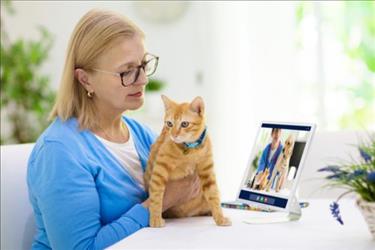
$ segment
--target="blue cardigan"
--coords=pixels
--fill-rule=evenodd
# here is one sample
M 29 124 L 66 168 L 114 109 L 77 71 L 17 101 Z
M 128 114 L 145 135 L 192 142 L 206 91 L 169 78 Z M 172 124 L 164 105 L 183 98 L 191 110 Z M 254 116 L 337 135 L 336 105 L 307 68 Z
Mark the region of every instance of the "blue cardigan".
M 28 165 L 27 180 L 30 200 L 34 211 L 37 229 L 37 233 L 31 249 L 102 249 L 115 243 L 144 227 L 148 227 L 149 211 L 140 204 L 149 196 L 135 181 L 90 130 L 79 130 L 77 119 L 72 118 L 65 122 L 57 118 L 38 139 L 29 159 Z M 123 117 L 133 137 L 143 170 L 146 168 L 151 145 L 155 140 L 156 136 L 151 130 L 131 119 Z
M 271 151 L 271 143 L 265 147 L 265 148 L 260 158 L 259 163 L 257 170 L 257 173 L 261 172 L 265 170 L 265 168 L 269 168 L 270 172 L 269 173 L 268 179 L 270 179 L 272 175 L 273 170 L 276 164 L 278 158 L 283 148 L 283 146 L 280 142 L 277 149 L 272 157 L 272 159 L 269 159 L 269 155 Z

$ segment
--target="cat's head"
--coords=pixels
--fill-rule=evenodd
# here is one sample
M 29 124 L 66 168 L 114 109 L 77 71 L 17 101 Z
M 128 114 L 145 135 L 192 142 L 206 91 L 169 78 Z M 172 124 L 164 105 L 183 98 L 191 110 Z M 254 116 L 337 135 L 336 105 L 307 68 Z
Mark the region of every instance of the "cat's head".
M 167 130 L 169 134 L 171 139 L 176 143 L 191 142 L 198 140 L 205 128 L 204 103 L 202 97 L 197 97 L 190 103 L 182 103 L 180 104 L 173 101 L 166 96 L 162 95 L 162 99 L 164 103 L 165 109 L 164 126 Z

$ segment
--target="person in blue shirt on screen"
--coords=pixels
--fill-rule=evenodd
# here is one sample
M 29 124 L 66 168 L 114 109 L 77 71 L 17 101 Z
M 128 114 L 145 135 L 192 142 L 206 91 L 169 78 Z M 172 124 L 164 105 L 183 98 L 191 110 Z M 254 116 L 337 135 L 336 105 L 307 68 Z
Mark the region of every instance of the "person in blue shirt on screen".
M 123 115 L 125 111 L 142 107 L 145 87 L 148 82 L 148 77 L 155 72 L 159 58 L 147 52 L 144 46 L 144 33 L 133 23 L 124 16 L 110 11 L 92 10 L 83 16 L 75 28 L 70 41 L 59 91 L 50 117 L 52 122 L 38 139 L 29 158 L 27 180 L 30 200 L 33 208 L 37 229 L 32 249 L 103 249 L 121 240 L 149 224 L 148 193 L 144 187 L 143 176 L 151 146 L 157 136 L 143 124 Z M 163 210 L 192 199 L 199 193 L 200 185 L 198 177 L 193 175 L 179 181 L 170 181 L 167 185 L 163 202 Z
M 259 163 L 256 171 L 255 180 L 259 179 L 261 174 L 267 172 L 266 170 L 268 169 L 268 175 L 264 177 L 268 180 L 271 178 L 273 170 L 276 164 L 278 158 L 281 152 L 282 152 L 283 146 L 280 140 L 281 134 L 281 129 L 279 128 L 272 128 L 271 133 L 271 138 L 272 140 L 264 149 L 259 160 Z M 259 182 L 255 181 L 255 185 L 254 188 L 257 189 L 263 189 L 259 186 Z

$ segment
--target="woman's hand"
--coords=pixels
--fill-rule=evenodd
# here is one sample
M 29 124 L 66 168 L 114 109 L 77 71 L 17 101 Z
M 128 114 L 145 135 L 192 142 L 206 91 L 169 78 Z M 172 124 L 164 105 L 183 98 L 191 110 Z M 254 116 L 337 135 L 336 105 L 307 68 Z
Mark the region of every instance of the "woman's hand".
M 177 205 L 182 204 L 198 196 L 201 190 L 199 177 L 195 173 L 191 175 L 184 178 L 180 180 L 173 180 L 168 182 L 164 193 L 163 204 L 163 212 L 172 207 Z M 149 208 L 149 199 L 147 199 L 142 205 Z

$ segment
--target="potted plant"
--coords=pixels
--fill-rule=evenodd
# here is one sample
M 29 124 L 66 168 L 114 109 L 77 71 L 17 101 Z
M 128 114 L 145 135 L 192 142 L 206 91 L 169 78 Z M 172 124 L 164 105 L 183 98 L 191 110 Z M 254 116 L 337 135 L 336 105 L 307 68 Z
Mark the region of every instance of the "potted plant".
M 47 117 L 48 113 L 52 107 L 55 94 L 49 85 L 49 77 L 41 73 L 41 68 L 48 58 L 48 55 L 53 43 L 53 39 L 49 31 L 42 27 L 39 28 L 40 36 L 39 40 L 27 40 L 20 38 L 16 40 L 10 40 L 6 31 L 1 22 L 1 46 L 0 50 L 1 64 L 0 71 L 1 109 L 2 117 L 1 126 L 6 128 L 4 133 L 1 134 L 1 144 L 34 142 L 39 135 L 45 128 L 48 124 Z M 9 1 L 4 2 L 0 2 L 10 14 L 16 13 Z
M 337 200 L 330 205 L 330 209 L 333 216 L 342 226 L 344 222 L 340 214 L 338 201 L 344 196 L 353 192 L 357 194 L 357 198 L 356 202 L 367 223 L 374 240 L 375 238 L 375 136 L 372 136 L 368 143 L 362 143 L 358 148 L 361 156 L 359 160 L 354 160 L 350 163 L 338 166 L 334 165 L 325 167 L 317 171 L 329 173 L 325 178 L 329 181 L 328 186 L 345 188 L 347 191 L 340 195 Z

